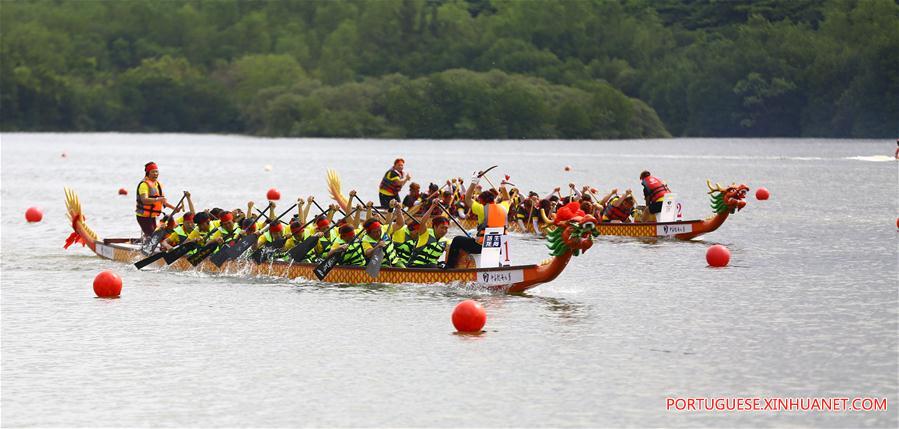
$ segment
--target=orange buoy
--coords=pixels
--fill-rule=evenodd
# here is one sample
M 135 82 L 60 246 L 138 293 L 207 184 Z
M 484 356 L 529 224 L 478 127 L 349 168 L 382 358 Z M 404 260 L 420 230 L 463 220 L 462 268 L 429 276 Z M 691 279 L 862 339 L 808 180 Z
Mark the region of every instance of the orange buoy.
M 728 265 L 730 257 L 730 252 L 725 246 L 718 244 L 712 246 L 707 250 L 706 257 L 707 262 L 710 266 L 715 267 L 723 267 Z
M 118 194 L 121 195 L 127 195 L 128 193 L 128 192 L 125 188 L 121 188 L 118 190 Z
M 119 275 L 110 270 L 106 270 L 99 273 L 94 279 L 93 286 L 94 291 L 97 296 L 103 298 L 113 298 L 119 296 L 122 288 L 122 280 Z
M 769 196 L 770 196 L 769 192 L 766 188 L 762 187 L 759 187 L 756 192 L 756 199 L 759 200 L 768 200 Z
M 43 214 L 39 208 L 35 207 L 31 207 L 26 210 L 25 215 L 26 220 L 30 223 L 39 222 L 42 220 Z
M 280 200 L 280 193 L 277 189 L 273 188 L 272 188 L 268 190 L 266 195 L 268 200 L 272 201 L 276 201 Z
M 457 331 L 467 333 L 480 332 L 486 322 L 486 313 L 484 309 L 480 304 L 473 300 L 465 300 L 456 306 L 452 314 L 452 322 Z

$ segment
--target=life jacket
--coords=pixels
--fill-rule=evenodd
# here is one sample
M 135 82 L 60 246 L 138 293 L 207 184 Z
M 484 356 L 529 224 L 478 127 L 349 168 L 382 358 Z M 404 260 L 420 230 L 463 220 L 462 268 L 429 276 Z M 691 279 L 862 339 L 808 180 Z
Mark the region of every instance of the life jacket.
M 409 265 L 411 256 L 416 244 L 418 237 L 412 237 L 408 230 L 408 226 L 404 226 L 401 230 L 394 234 L 395 249 L 399 260 L 406 265 Z
M 507 214 L 506 210 L 500 205 L 495 203 L 484 205 L 484 221 L 477 226 L 477 241 L 479 244 L 483 244 L 483 240 L 484 232 L 486 228 L 500 227 L 504 228 L 502 233 L 505 233 L 506 220 Z
M 339 265 L 343 265 L 364 266 L 366 262 L 365 259 L 361 241 L 357 239 L 350 244 L 342 255 L 340 259 Z M 334 245 L 340 246 L 348 243 L 339 237 L 335 240 Z
M 318 240 L 315 245 L 311 247 L 304 257 L 302 261 L 316 261 L 320 259 L 326 250 L 330 249 L 337 238 L 336 228 L 329 230 L 328 234 L 323 234 Z M 303 241 L 307 239 L 319 231 L 315 229 L 304 231 Z M 296 245 L 298 245 L 302 242 L 297 242 Z
M 400 266 L 404 266 L 405 264 L 401 262 L 395 249 L 393 241 L 385 234 L 382 234 L 381 240 L 385 241 L 386 245 L 383 249 L 384 255 L 381 265 L 395 267 Z M 377 240 L 373 239 L 366 234 L 362 238 L 361 240 L 363 244 L 363 250 L 368 250 L 365 248 L 373 248 L 378 242 Z
M 143 180 L 137 185 L 136 200 L 136 212 L 137 216 L 146 217 L 155 217 L 163 213 L 163 204 L 160 202 L 156 202 L 149 204 L 144 204 L 141 202 L 140 189 L 140 185 L 146 183 L 148 188 L 148 197 L 155 198 L 164 196 L 161 183 L 158 181 L 155 182 L 155 186 L 151 186 L 147 180 Z
M 447 245 L 447 239 L 444 237 L 438 240 L 432 228 L 428 230 L 427 242 L 424 246 L 417 248 L 408 266 L 417 267 L 437 266 L 440 257 L 444 252 Z
M 648 192 L 648 202 L 652 203 L 653 202 L 660 201 L 670 190 L 665 183 L 664 183 L 659 179 L 653 176 L 648 176 L 641 182 L 646 192 Z
M 185 241 L 188 237 L 189 233 L 184 230 L 183 225 L 179 225 L 174 229 L 173 229 L 171 234 L 169 235 L 169 239 L 172 243 L 176 245 Z
M 195 229 L 199 236 L 199 240 L 197 242 L 197 248 L 188 252 L 187 255 L 192 255 L 194 254 L 207 244 L 207 240 L 216 232 L 217 228 L 215 228 L 210 225 L 210 228 L 208 232 L 204 232 L 198 228 L 198 225 Z
M 392 168 L 384 174 L 384 176 L 380 184 L 379 191 L 382 194 L 390 196 L 394 196 L 398 195 L 401 189 L 399 182 L 400 173 Z M 389 178 L 393 174 L 398 178 L 392 180 Z
M 616 196 L 610 200 L 609 200 L 603 211 L 602 216 L 603 221 L 611 221 L 616 220 L 623 221 L 627 220 L 631 213 L 631 210 L 626 210 L 619 206 L 614 206 L 612 203 L 615 201 L 620 199 L 620 197 Z

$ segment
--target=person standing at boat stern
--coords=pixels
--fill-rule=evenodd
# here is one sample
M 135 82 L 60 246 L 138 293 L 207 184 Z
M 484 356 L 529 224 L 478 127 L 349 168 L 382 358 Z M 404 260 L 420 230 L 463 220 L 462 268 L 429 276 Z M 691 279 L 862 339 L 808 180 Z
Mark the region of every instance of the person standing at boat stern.
M 402 158 L 397 158 L 394 162 L 393 167 L 385 173 L 379 187 L 379 195 L 381 207 L 389 207 L 390 200 L 395 200 L 400 203 L 399 193 L 404 185 L 411 179 L 411 175 L 403 171 L 405 160 Z
M 656 215 L 661 212 L 663 199 L 665 195 L 671 192 L 667 185 L 660 179 L 651 175 L 650 171 L 643 171 L 640 175 L 641 183 L 643 187 L 643 191 L 647 208 L 643 213 L 643 222 L 652 222 L 656 220 Z
M 161 215 L 165 207 L 174 209 L 175 207 L 168 203 L 164 195 L 162 184 L 158 181 L 159 173 L 158 167 L 156 163 L 151 161 L 145 164 L 145 176 L 138 185 L 136 195 L 136 215 L 137 221 L 141 228 L 144 238 L 152 235 L 155 230 L 157 225 L 156 218 Z

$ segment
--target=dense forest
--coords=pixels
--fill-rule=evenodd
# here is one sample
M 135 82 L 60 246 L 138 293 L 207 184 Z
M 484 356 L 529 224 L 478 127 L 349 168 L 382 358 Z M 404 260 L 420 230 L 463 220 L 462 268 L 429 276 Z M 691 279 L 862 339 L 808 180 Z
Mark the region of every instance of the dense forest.
M 893 0 L 403 0 L 257 1 L 239 0 L 93 1 L 37 0 L 0 2 L 0 129 L 7 131 L 126 131 L 243 133 L 269 136 L 423 138 L 546 138 L 591 139 L 686 136 L 750 136 L 895 137 L 899 132 L 899 5 Z

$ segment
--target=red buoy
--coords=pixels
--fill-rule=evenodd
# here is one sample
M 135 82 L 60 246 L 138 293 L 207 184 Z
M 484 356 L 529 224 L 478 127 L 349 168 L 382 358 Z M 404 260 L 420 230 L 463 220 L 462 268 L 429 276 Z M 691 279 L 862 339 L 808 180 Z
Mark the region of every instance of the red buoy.
M 707 251 L 706 256 L 707 262 L 710 266 L 715 267 L 723 267 L 728 265 L 730 257 L 730 251 L 726 247 L 722 245 L 717 244 L 710 247 Z
M 280 200 L 280 193 L 277 189 L 273 188 L 272 188 L 268 190 L 266 195 L 268 200 L 271 201 L 276 201 Z
M 26 220 L 30 223 L 36 222 L 40 222 L 42 220 L 43 214 L 39 208 L 35 207 L 31 207 L 26 210 L 25 215 Z
M 127 195 L 128 193 L 128 192 L 125 188 L 121 188 L 118 190 L 118 194 L 121 195 Z
M 759 200 L 766 200 L 768 199 L 770 195 L 768 190 L 767 189 L 763 187 L 759 187 L 756 192 L 756 199 Z
M 94 279 L 93 286 L 94 291 L 97 296 L 103 298 L 113 298 L 119 296 L 122 288 L 122 280 L 119 275 L 110 270 L 106 270 L 99 273 Z
M 480 332 L 486 322 L 486 313 L 483 307 L 475 301 L 471 300 L 465 300 L 456 306 L 452 314 L 452 322 L 457 331 L 467 333 Z
M 564 168 L 564 171 L 571 171 L 572 167 L 571 169 L 571 166 L 566 165 Z

